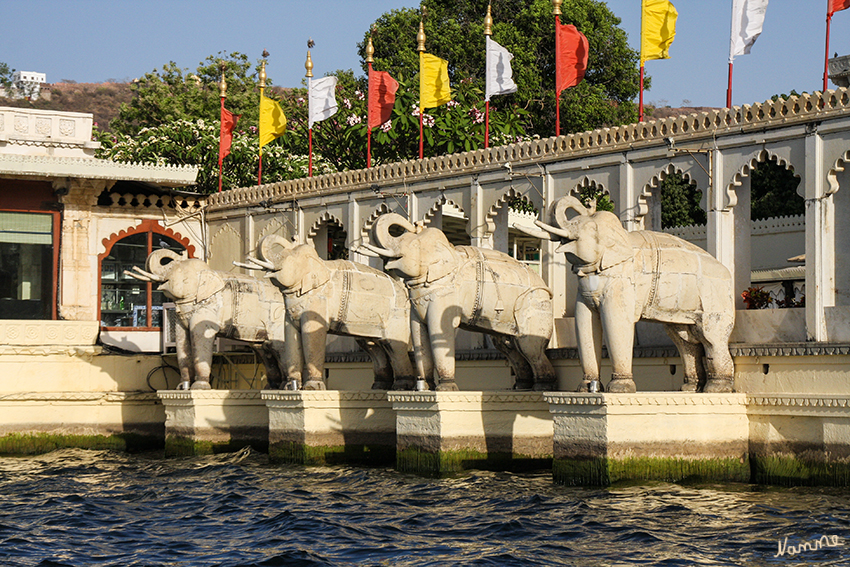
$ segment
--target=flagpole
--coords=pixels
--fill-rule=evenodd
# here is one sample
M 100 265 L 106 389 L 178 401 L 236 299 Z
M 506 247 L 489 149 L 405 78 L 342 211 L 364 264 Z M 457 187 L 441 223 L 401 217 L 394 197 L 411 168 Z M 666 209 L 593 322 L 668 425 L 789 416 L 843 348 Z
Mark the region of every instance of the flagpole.
M 484 147 L 486 150 L 489 146 L 489 119 L 490 109 L 489 92 L 486 92 L 487 90 L 486 84 L 489 78 L 489 69 L 486 68 L 488 58 L 486 38 L 492 36 L 492 27 L 493 21 L 491 13 L 491 2 L 488 2 L 487 11 L 484 21 L 485 49 L 485 74 L 487 75 L 485 78 L 485 120 L 484 143 Z
M 223 165 L 221 129 L 221 125 L 224 121 L 224 113 L 225 109 L 224 104 L 225 103 L 227 86 L 224 72 L 226 67 L 225 63 L 222 62 L 220 66 L 221 70 L 221 80 L 219 85 L 220 89 L 220 100 L 221 104 L 220 113 L 220 137 L 219 160 L 218 164 L 219 168 L 218 185 L 218 192 L 222 192 L 222 179 Z
M 829 53 L 830 33 L 831 21 L 833 14 L 831 11 L 831 4 L 830 0 L 827 0 L 826 32 L 825 45 L 825 58 L 823 80 L 823 92 L 826 92 L 828 87 L 828 69 Z
M 420 20 L 419 30 L 417 34 L 417 50 L 420 54 L 420 93 L 419 116 L 419 159 L 424 159 L 423 124 L 423 110 L 421 98 L 422 98 L 422 85 L 423 77 L 422 58 L 421 54 L 425 52 L 425 46 L 426 36 L 424 30 L 424 12 Z
M 728 83 L 727 88 L 726 107 L 731 109 L 732 105 L 732 87 L 733 67 L 733 63 L 730 59 L 728 66 Z
M 307 58 L 305 63 L 306 75 L 308 86 L 308 177 L 312 177 L 313 171 L 313 139 L 312 116 L 312 90 L 313 64 L 310 51 L 308 48 Z
M 556 96 L 555 102 L 556 110 L 556 116 L 555 135 L 560 137 L 560 91 L 558 91 L 557 78 L 557 71 L 559 68 L 559 64 L 558 60 L 560 52 L 560 46 L 559 31 L 562 0 L 552 0 L 553 8 L 553 14 L 555 18 L 555 46 L 556 68 L 556 86 L 555 90 Z
M 370 102 L 371 100 L 372 74 L 373 70 L 372 67 L 374 59 L 374 47 L 372 41 L 371 29 L 366 49 L 366 61 L 368 65 L 367 106 L 367 146 L 366 165 L 367 169 L 371 167 L 371 136 L 372 110 Z
M 266 62 L 264 58 L 261 64 L 261 70 L 259 78 L 260 97 L 261 101 L 264 95 L 264 90 L 266 83 L 266 79 L 267 77 L 265 69 Z M 258 185 L 262 185 L 262 145 L 260 145 L 259 152 Z M 258 132 L 259 135 L 259 129 Z
M 640 79 L 639 86 L 640 84 L 639 107 L 639 123 L 644 121 L 644 84 L 644 66 L 641 61 L 640 70 Z

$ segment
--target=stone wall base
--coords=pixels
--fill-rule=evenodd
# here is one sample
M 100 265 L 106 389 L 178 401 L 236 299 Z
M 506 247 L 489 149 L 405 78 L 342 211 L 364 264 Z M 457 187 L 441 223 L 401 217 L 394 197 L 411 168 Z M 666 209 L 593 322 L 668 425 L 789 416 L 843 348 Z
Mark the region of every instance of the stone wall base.
M 233 451 L 249 446 L 264 452 L 268 450 L 268 414 L 264 403 L 260 397 L 260 390 L 190 390 L 186 391 L 161 391 L 157 393 L 165 408 L 165 456 L 180 456 L 210 454 Z
M 553 476 L 557 483 L 569 485 L 605 485 L 624 480 L 659 480 L 675 482 L 686 480 L 723 481 L 748 481 L 750 476 L 747 406 L 747 397 L 742 394 L 643 393 L 631 394 L 574 394 L 558 392 L 544 394 L 552 412 L 554 421 L 554 451 Z
M 395 424 L 395 415 L 384 391 L 294 391 L 268 390 L 261 394 L 268 408 L 269 422 L 268 436 L 270 461 L 275 462 L 306 464 L 390 464 L 394 462 L 396 445 Z
M 388 397 L 396 414 L 397 442 L 396 468 L 401 471 L 433 476 L 439 476 L 473 468 L 489 468 L 506 469 L 547 467 L 552 461 L 552 419 L 542 393 L 500 391 L 496 392 L 389 392 Z
M 162 448 L 164 433 L 164 411 L 155 393 L 105 392 L 28 392 L 0 395 L 0 454 L 35 454 L 48 452 L 54 449 L 72 447 L 137 451 Z

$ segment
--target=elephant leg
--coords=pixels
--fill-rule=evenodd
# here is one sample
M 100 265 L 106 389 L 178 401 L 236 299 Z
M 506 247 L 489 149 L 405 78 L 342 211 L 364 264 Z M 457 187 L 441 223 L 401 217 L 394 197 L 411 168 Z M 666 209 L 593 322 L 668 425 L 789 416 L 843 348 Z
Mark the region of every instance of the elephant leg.
M 220 329 L 218 325 L 209 321 L 206 321 L 193 325 L 190 331 L 192 344 L 194 349 L 195 381 L 191 384 L 191 389 L 204 390 L 211 389 L 210 379 L 212 360 L 215 338 Z
M 599 382 L 602 351 L 602 326 L 599 314 L 583 301 L 576 301 L 575 318 L 577 345 L 583 373 L 583 380 L 578 391 L 588 391 L 591 381 Z
M 636 386 L 633 378 L 632 365 L 634 338 L 634 329 L 635 321 L 627 316 L 628 311 L 624 309 L 613 309 L 603 306 L 600 315 L 607 342 L 608 349 L 613 369 L 612 378 L 607 390 L 611 393 L 636 393 Z M 628 305 L 627 298 L 623 296 L 624 304 Z
M 534 336 L 523 336 L 513 339 L 521 355 L 531 370 L 533 383 L 532 388 L 536 391 L 551 391 L 556 389 L 557 377 L 554 368 L 545 353 L 545 349 L 549 342 L 548 337 Z
M 287 316 L 286 320 L 287 324 L 284 331 L 285 340 L 283 347 L 284 351 L 283 364 L 288 382 L 286 388 L 296 390 L 301 388 L 302 382 L 302 374 L 304 366 L 304 360 L 300 330 L 291 319 Z
M 279 389 L 282 384 L 282 376 L 279 365 L 271 346 L 269 341 L 257 346 L 251 346 L 255 353 L 262 361 L 266 371 L 266 379 L 269 389 Z
M 734 321 L 721 321 L 725 317 L 719 316 L 715 319 L 719 322 L 715 324 L 710 314 L 705 314 L 703 320 L 704 326 L 702 330 L 706 359 L 705 359 L 707 378 L 703 391 L 709 393 L 728 393 L 734 391 L 734 364 L 728 346 L 728 341 Z
M 705 384 L 706 379 L 705 370 L 702 364 L 703 346 L 690 331 L 688 325 L 670 324 L 664 325 L 665 330 L 677 348 L 681 356 L 684 368 L 685 382 L 682 387 L 681 391 L 692 392 L 701 391 Z
M 411 309 L 410 316 L 411 338 L 413 345 L 417 376 L 425 381 L 430 390 L 436 390 L 436 385 L 434 379 L 434 362 L 433 353 L 427 327 L 422 321 L 416 311 Z
M 368 353 L 372 361 L 373 365 L 374 380 L 372 385 L 372 389 L 387 390 L 393 385 L 393 377 L 389 362 L 386 354 L 379 344 L 374 340 L 362 338 L 357 338 L 356 342 L 364 351 Z
M 178 323 L 176 326 L 176 346 L 177 362 L 180 374 L 181 381 L 177 387 L 178 390 L 188 390 L 194 378 L 194 372 L 193 351 L 189 333 L 185 327 Z
M 514 390 L 530 390 L 534 385 L 534 374 L 530 365 L 520 352 L 515 343 L 515 336 L 491 336 L 494 347 L 502 353 L 507 359 L 512 368 L 515 377 Z
M 314 312 L 308 312 L 301 317 L 301 338 L 304 355 L 306 376 L 306 380 L 303 385 L 304 390 L 325 390 L 324 375 L 324 367 L 326 348 L 327 325 L 320 315 Z
M 403 341 L 389 340 L 381 341 L 381 345 L 388 356 L 394 379 L 392 385 L 392 390 L 412 390 L 416 387 L 417 372 L 411 362 L 409 351 L 409 345 Z
M 432 301 L 427 314 L 427 324 L 435 368 L 439 379 L 436 390 L 441 391 L 457 391 L 458 387 L 455 378 L 455 352 L 456 334 L 461 318 L 460 308 L 456 305 L 445 308 Z

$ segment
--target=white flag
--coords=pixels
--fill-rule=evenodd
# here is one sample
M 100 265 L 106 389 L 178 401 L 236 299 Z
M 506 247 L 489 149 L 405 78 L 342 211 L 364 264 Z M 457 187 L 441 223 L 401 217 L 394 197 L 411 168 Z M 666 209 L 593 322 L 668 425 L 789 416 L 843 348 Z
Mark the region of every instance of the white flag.
M 506 49 L 490 38 L 490 36 L 486 36 L 486 70 L 485 93 L 485 100 L 489 101 L 492 95 L 510 94 L 517 91 L 517 87 L 512 78 L 511 60 L 513 59 L 513 55 Z
M 308 88 L 309 92 L 308 99 L 308 104 L 309 128 L 313 127 L 314 123 L 324 120 L 332 116 L 337 112 L 338 108 L 335 96 L 335 90 L 337 83 L 337 78 L 333 75 L 319 79 L 309 79 Z
M 733 0 L 732 7 L 732 18 L 729 63 L 733 61 L 735 56 L 749 54 L 752 46 L 762 31 L 768 0 Z

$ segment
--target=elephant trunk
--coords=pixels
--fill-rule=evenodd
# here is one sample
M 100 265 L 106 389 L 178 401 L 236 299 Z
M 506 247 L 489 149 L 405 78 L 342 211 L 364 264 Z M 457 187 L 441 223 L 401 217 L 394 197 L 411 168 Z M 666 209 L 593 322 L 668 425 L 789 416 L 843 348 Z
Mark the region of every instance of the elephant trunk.
M 165 281 L 170 271 L 173 267 L 171 264 L 184 258 L 180 254 L 168 249 L 157 249 L 148 256 L 146 264 L 146 271 L 154 276 L 157 279 L 154 281 Z M 167 263 L 165 260 L 169 260 Z
M 578 224 L 575 222 L 567 222 L 565 227 L 554 227 L 536 219 L 535 224 L 539 227 L 563 240 L 570 241 L 578 240 L 579 235 Z
M 279 270 L 282 265 L 286 252 L 290 250 L 294 247 L 294 243 L 278 235 L 273 234 L 265 236 L 259 243 L 258 246 L 259 259 L 250 259 L 261 266 L 266 270 L 275 271 Z
M 568 210 L 572 209 L 577 212 L 582 216 L 589 216 L 596 212 L 596 204 L 594 200 L 590 208 L 584 206 L 582 202 L 576 197 L 572 195 L 566 195 L 556 201 L 552 208 L 552 215 L 557 226 L 561 228 L 567 228 L 571 221 L 566 216 Z
M 390 228 L 394 226 L 399 226 L 410 232 L 416 232 L 416 227 L 406 218 L 396 213 L 387 213 L 378 218 L 373 227 L 373 236 L 378 245 L 374 247 L 374 251 L 386 257 L 393 258 L 401 257 L 400 244 L 400 236 L 394 236 L 390 234 Z

